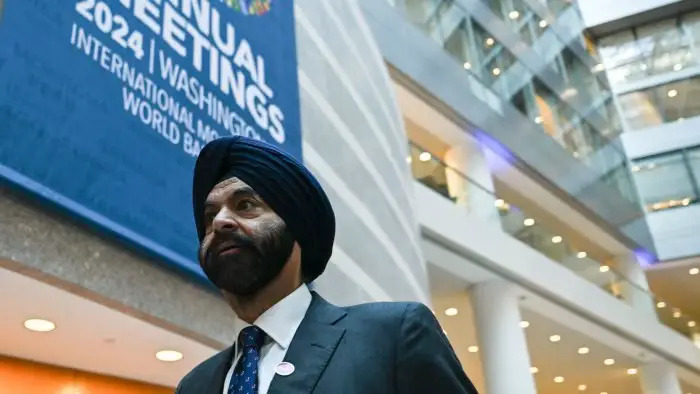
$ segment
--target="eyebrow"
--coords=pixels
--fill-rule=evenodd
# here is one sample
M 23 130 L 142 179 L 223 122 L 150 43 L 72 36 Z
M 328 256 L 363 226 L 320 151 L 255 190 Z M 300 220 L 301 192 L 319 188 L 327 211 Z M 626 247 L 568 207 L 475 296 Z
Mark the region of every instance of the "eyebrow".
M 240 196 L 256 197 L 257 195 L 251 187 L 247 186 L 243 186 L 238 188 L 232 192 L 229 198 L 242 197 Z M 205 200 L 205 209 L 215 207 L 218 205 L 209 200 Z

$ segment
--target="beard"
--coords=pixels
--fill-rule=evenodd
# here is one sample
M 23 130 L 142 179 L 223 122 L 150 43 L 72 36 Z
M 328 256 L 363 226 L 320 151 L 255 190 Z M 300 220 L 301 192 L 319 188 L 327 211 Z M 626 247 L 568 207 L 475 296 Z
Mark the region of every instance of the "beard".
M 264 235 L 249 237 L 240 233 L 235 233 L 216 235 L 205 254 L 202 266 L 204 272 L 211 282 L 220 289 L 237 296 L 249 296 L 256 293 L 266 286 L 280 274 L 291 254 L 295 240 L 285 224 L 273 227 Z M 221 255 L 222 245 L 234 243 L 239 249 L 234 253 Z

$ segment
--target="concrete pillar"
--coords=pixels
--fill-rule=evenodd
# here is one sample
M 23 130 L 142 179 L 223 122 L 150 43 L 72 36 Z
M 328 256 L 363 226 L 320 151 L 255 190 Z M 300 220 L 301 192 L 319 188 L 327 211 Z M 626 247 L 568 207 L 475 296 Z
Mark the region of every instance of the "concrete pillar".
M 487 394 L 537 394 L 536 387 L 530 369 L 530 359 L 525 335 L 520 325 L 521 320 L 518 297 L 513 286 L 507 283 L 499 281 L 476 284 L 471 291 L 471 299 L 479 344 L 486 389 Z
M 498 214 L 495 202 L 493 181 L 489 167 L 483 151 L 475 141 L 469 144 L 453 147 L 445 153 L 445 162 L 449 168 L 446 171 L 446 177 L 449 193 L 458 205 L 465 207 L 469 212 L 487 220 L 498 220 Z
M 643 394 L 684 394 L 681 390 L 680 383 L 672 366 L 665 362 L 649 363 L 641 367 L 639 376 Z
M 656 310 L 656 303 L 649 289 L 645 271 L 639 263 L 634 255 L 630 254 L 625 256 L 618 257 L 615 262 L 616 271 L 622 276 L 619 287 L 623 299 L 639 312 L 654 318 L 658 318 Z

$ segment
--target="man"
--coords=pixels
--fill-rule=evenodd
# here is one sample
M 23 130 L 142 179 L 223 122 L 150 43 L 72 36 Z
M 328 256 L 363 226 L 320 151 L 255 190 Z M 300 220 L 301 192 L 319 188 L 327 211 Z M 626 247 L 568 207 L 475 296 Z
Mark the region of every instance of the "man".
M 236 316 L 234 329 L 237 340 L 232 346 L 200 364 L 181 381 L 176 392 L 182 394 L 425 394 L 476 394 L 433 314 L 426 306 L 416 303 L 374 303 L 342 308 L 332 305 L 306 286 L 323 272 L 331 256 L 335 232 L 335 219 L 332 207 L 323 189 L 311 173 L 292 157 L 267 144 L 242 137 L 227 137 L 212 141 L 203 148 L 195 167 L 193 185 L 194 217 L 200 241 L 200 264 L 206 275 L 223 294 Z

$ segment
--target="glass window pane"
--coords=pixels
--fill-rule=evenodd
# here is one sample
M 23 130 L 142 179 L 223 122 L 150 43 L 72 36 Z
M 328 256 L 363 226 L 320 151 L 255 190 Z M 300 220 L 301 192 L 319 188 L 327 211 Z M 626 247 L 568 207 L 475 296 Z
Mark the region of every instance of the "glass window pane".
M 619 100 L 622 114 L 629 128 L 635 130 L 657 125 L 662 124 L 664 121 L 659 105 L 655 89 L 648 89 L 629 93 L 619 96 Z
M 696 185 L 700 185 L 700 147 L 696 147 L 691 149 L 687 151 L 687 157 L 690 169 Z M 699 195 L 695 197 L 700 197 Z
M 635 161 L 631 171 L 634 173 L 641 197 L 650 210 L 657 210 L 667 208 L 674 201 L 681 201 L 688 198 L 693 199 L 695 197 L 690 175 L 685 164 L 681 153 L 672 153 L 666 155 Z

